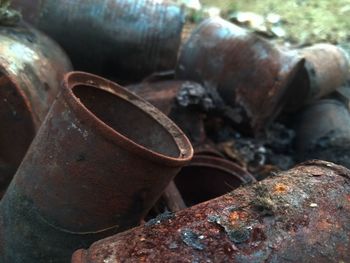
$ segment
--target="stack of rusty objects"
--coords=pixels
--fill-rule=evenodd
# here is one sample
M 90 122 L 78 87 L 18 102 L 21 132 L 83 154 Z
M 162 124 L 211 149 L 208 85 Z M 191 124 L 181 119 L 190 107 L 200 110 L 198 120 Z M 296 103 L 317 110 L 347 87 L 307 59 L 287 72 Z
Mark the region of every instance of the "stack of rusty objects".
M 350 262 L 350 157 L 350 102 L 349 59 L 347 50 L 335 45 L 323 43 L 307 47 L 285 48 L 220 18 L 210 18 L 203 21 L 185 38 L 183 32 L 186 14 L 183 7 L 165 0 L 48 0 L 15 0 L 0 2 L 0 198 L 0 263 L 33 263 L 202 262 Z

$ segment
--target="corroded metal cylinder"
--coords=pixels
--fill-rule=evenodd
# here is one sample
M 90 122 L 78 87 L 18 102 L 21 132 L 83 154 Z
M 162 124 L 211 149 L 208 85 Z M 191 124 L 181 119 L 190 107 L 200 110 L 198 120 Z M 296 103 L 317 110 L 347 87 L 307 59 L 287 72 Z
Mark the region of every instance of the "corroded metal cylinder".
M 192 99 L 190 94 L 187 95 L 186 100 L 187 105 L 179 105 L 178 98 L 182 90 L 187 90 L 191 89 L 193 90 L 198 87 L 203 91 L 204 91 L 202 86 L 195 82 L 190 81 L 168 80 L 163 81 L 145 81 L 139 84 L 131 85 L 127 86 L 127 89 L 133 92 L 146 100 L 155 106 L 172 119 L 184 132 L 190 139 L 192 144 L 196 145 L 201 143 L 205 140 L 206 136 L 204 128 L 202 112 L 199 110 L 200 106 L 190 104 L 201 104 L 201 100 L 194 95 Z
M 304 109 L 298 114 L 295 126 L 296 128 L 296 136 L 295 143 L 297 158 L 302 161 L 316 158 L 334 162 L 350 168 L 350 113 L 348 108 L 342 103 L 333 99 L 323 99 L 315 102 Z
M 245 184 L 251 183 L 256 181 L 254 177 L 249 172 L 245 171 L 234 163 L 223 158 L 204 155 L 196 155 L 187 166 L 183 167 L 179 174 L 175 177 L 174 181 L 187 206 L 191 206 L 223 195 Z
M 75 249 L 86 246 L 99 239 L 132 227 L 137 225 L 155 203 L 171 180 L 183 166 L 189 162 L 193 153 L 192 146 L 179 128 L 156 108 L 114 83 L 94 75 L 80 72 L 72 72 L 65 76 L 62 93 L 54 103 L 0 204 L 0 262 L 9 263 L 26 262 L 30 263 L 51 262 L 67 262 Z
M 0 178 L 0 198 L 6 189 L 16 170 L 23 158 L 34 136 L 60 89 L 61 82 L 65 73 L 71 70 L 71 66 L 70 61 L 58 45 L 42 33 L 24 24 L 20 24 L 15 26 L 0 26 L 0 130 Z
M 298 56 L 296 51 L 282 51 L 267 41 L 231 23 L 220 18 L 214 18 L 203 21 L 194 31 L 182 49 L 177 66 L 176 73 L 178 79 L 197 81 L 206 87 L 217 91 L 225 103 L 234 109 L 235 114 L 232 118 L 238 129 L 256 132 L 260 131 L 270 123 L 283 107 L 288 97 L 288 85 L 303 65 L 303 58 Z
M 350 256 L 350 171 L 341 166 L 322 161 L 310 161 L 280 174 L 253 185 L 239 188 L 226 195 L 179 212 L 175 214 L 167 214 L 147 223 L 143 226 L 119 234 L 94 243 L 88 250 L 80 250 L 74 253 L 71 263 L 136 262 L 268 262 L 274 263 L 295 262 L 350 262 Z
M 345 84 L 350 77 L 349 55 L 340 47 L 329 44 L 317 44 L 312 46 L 300 49 L 298 53 L 305 58 L 305 64 L 303 70 L 296 76 L 291 85 L 292 92 L 288 100 L 286 107 L 289 111 L 298 109 L 305 104 L 321 98 L 333 92 L 338 88 Z
M 109 0 L 105 1 L 91 0 L 30 0 L 12 0 L 12 6 L 20 11 L 24 18 L 57 41 L 66 51 L 72 60 L 74 68 L 117 78 L 121 80 L 133 80 L 140 79 L 155 71 L 171 69 L 175 67 L 184 19 L 184 11 L 178 6 L 167 1 L 149 0 Z
M 165 81 L 157 81 L 153 82 L 146 81 L 139 84 L 130 85 L 126 87 L 126 88 L 149 102 L 156 107 L 161 110 L 164 114 L 169 115 L 176 102 L 176 97 L 182 86 L 187 83 L 183 81 L 171 80 L 167 80 Z

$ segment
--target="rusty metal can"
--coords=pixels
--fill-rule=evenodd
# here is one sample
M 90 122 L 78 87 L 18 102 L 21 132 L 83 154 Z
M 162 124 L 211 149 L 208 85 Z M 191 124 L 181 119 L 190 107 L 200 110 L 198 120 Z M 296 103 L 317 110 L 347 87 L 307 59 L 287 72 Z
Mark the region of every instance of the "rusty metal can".
M 349 61 L 349 56 L 343 48 L 334 45 L 322 43 L 323 44 L 318 44 L 298 50 L 298 53 L 305 58 L 305 63 L 304 67 L 294 79 L 291 84 L 292 93 L 290 94 L 286 108 L 289 111 L 297 110 L 304 105 L 319 99 L 333 92 L 338 88 L 345 84 L 350 77 L 349 70 L 350 70 Z
M 163 81 L 145 81 L 139 84 L 130 85 L 126 87 L 126 88 L 149 102 L 163 112 L 164 114 L 169 115 L 174 106 L 176 102 L 176 97 L 178 93 L 182 87 L 186 82 L 182 81 L 172 80 L 167 80 Z
M 317 158 L 338 163 L 350 168 L 350 153 L 349 149 L 350 145 L 350 115 L 349 110 L 342 102 L 332 99 L 322 99 L 311 104 L 300 112 L 297 116 L 296 124 L 296 135 L 295 144 L 297 157 L 300 161 Z
M 181 7 L 167 1 L 159 0 L 108 0 L 103 2 L 96 0 L 34 0 L 30 1 L 24 0 L 12 0 L 12 6 L 20 11 L 24 18 L 57 41 L 66 51 L 72 60 L 75 69 L 83 70 L 122 80 L 139 80 L 155 71 L 173 69 L 176 63 L 178 50 L 181 38 L 181 33 L 184 22 L 184 11 Z
M 179 100 L 179 94 L 184 90 L 199 88 L 204 92 L 203 87 L 197 83 L 190 81 L 167 80 L 161 81 L 151 81 L 147 80 L 139 84 L 131 85 L 127 86 L 128 89 L 149 102 L 155 106 L 172 119 L 184 132 L 190 139 L 192 144 L 197 145 L 202 143 L 206 138 L 203 120 L 204 116 L 198 104 L 203 104 L 203 101 L 195 96 L 192 99 L 190 94 L 181 97 L 181 100 L 187 100 L 180 105 Z
M 292 169 L 253 185 L 239 188 L 232 192 L 219 198 L 206 202 L 174 214 L 166 214 L 144 225 L 94 243 L 88 250 L 79 250 L 72 256 L 72 263 L 133 262 L 265 262 L 277 263 L 294 262 L 350 262 L 350 228 L 349 224 L 350 210 L 350 172 L 345 168 L 325 161 L 312 161 L 298 166 Z
M 0 26 L 0 33 L 0 137 L 0 157 L 1 161 L 0 170 L 0 198 L 6 189 L 16 170 L 23 158 L 34 136 L 60 89 L 61 82 L 64 74 L 71 70 L 71 65 L 69 60 L 65 54 L 58 45 L 42 33 L 29 26 L 22 24 L 11 26 Z
M 223 195 L 243 185 L 257 181 L 249 172 L 245 171 L 234 163 L 223 158 L 206 155 L 197 155 L 192 159 L 191 163 L 184 167 L 182 169 L 179 174 L 175 177 L 174 181 L 187 206 L 191 206 Z
M 189 39 L 182 48 L 176 70 L 177 78 L 190 80 L 198 82 L 208 88 L 216 90 L 226 104 L 235 109 L 235 115 L 231 118 L 238 128 L 244 131 L 257 133 L 267 126 L 279 112 L 288 98 L 288 85 L 296 74 L 303 66 L 303 58 L 298 55 L 296 51 L 282 51 L 267 41 L 221 18 L 213 18 L 204 21 L 195 29 Z
M 189 162 L 193 154 L 192 146 L 180 129 L 167 117 L 150 104 L 110 81 L 91 74 L 80 72 L 73 72 L 65 75 L 62 93 L 54 103 L 8 189 L 0 205 L 0 262 L 68 262 L 71 255 L 77 247 L 84 247 L 101 238 L 137 225 L 160 196 L 168 184 L 181 168 Z

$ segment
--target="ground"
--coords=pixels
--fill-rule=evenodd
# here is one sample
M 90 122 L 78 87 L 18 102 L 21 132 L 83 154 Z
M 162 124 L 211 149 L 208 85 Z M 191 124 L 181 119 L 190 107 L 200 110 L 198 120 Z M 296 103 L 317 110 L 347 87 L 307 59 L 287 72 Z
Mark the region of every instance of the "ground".
M 279 14 L 282 18 L 282 27 L 286 30 L 289 41 L 303 45 L 320 42 L 328 42 L 336 44 L 342 44 L 350 42 L 350 0 L 286 0 L 282 1 L 278 0 L 225 0 L 200 0 L 203 6 L 216 6 L 223 10 L 224 15 L 237 11 L 250 11 L 264 16 L 270 13 L 274 13 Z

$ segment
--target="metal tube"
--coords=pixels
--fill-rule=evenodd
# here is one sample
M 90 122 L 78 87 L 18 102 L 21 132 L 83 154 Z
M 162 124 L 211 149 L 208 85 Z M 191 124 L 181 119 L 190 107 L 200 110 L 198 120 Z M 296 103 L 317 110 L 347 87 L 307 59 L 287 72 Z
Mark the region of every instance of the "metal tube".
M 72 60 L 74 67 L 79 70 L 83 70 L 122 80 L 139 80 L 153 72 L 163 70 L 174 69 L 176 63 L 182 28 L 184 23 L 184 10 L 179 6 L 164 0 L 108 0 L 104 1 L 94 0 L 12 0 L 12 7 L 20 11 L 25 19 L 57 41 L 65 50 Z
M 343 167 L 325 161 L 310 161 L 280 174 L 250 186 L 239 188 L 228 194 L 171 215 L 167 214 L 142 226 L 96 242 L 87 250 L 79 250 L 72 256 L 72 263 L 135 262 L 267 262 L 275 263 L 295 262 L 350 262 L 350 183 L 350 171 Z
M 86 246 L 99 239 L 132 227 L 138 225 L 160 196 L 165 188 L 182 167 L 190 161 L 193 151 L 191 144 L 179 128 L 163 114 L 151 105 L 114 83 L 94 75 L 80 72 L 72 72 L 65 76 L 62 93 L 54 103 L 0 204 L 0 262 L 13 263 L 67 262 L 75 249 Z
M 25 24 L 20 24 L 12 26 L 0 26 L 0 124 L 0 158 L 4 164 L 0 166 L 0 198 L 10 182 L 25 154 L 29 146 L 46 115 L 52 103 L 59 92 L 62 79 L 64 74 L 71 70 L 71 65 L 69 60 L 66 55 L 57 44 L 42 33 Z
M 176 72 L 178 79 L 197 81 L 209 89 L 216 90 L 223 100 L 230 108 L 225 110 L 227 117 L 231 119 L 237 128 L 248 133 L 258 133 L 270 123 L 283 107 L 288 98 L 288 92 L 289 84 L 297 72 L 302 68 L 304 61 L 295 51 L 282 51 L 267 41 L 231 23 L 220 18 L 214 18 L 203 21 L 193 32 L 191 36 L 182 48 L 178 62 Z

